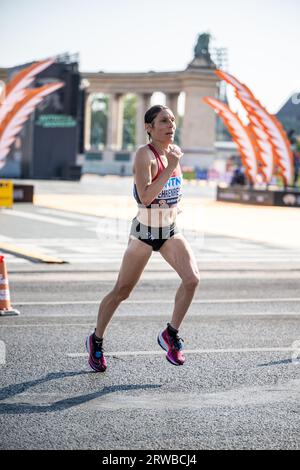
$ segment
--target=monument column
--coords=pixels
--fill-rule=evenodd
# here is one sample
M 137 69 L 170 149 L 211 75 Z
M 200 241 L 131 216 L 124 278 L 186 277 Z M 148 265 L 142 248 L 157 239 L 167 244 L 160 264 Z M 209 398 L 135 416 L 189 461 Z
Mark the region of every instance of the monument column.
M 170 93 L 166 94 L 166 106 L 168 106 L 172 111 L 175 117 L 176 123 L 178 120 L 178 103 L 179 93 Z
M 111 94 L 109 101 L 108 119 L 107 128 L 107 147 L 112 150 L 117 150 L 122 148 L 123 128 L 123 94 Z
M 200 150 L 204 152 L 209 151 L 213 151 L 215 139 L 215 121 L 216 119 L 214 111 L 210 109 L 203 101 L 203 96 L 215 96 L 216 92 L 216 87 L 217 77 L 212 74 L 211 80 L 203 80 L 199 77 L 198 79 L 186 80 L 183 91 L 185 92 L 185 109 L 182 130 L 182 138 L 181 142 L 183 147 L 192 151 Z
M 93 96 L 90 92 L 86 94 L 85 103 L 85 109 L 84 130 L 84 149 L 88 151 L 90 150 L 91 146 L 91 130 L 92 110 L 92 106 Z
M 144 121 L 144 116 L 147 110 L 150 106 L 150 103 L 152 94 L 150 93 L 145 93 L 141 94 L 137 94 L 137 101 L 136 124 L 136 145 L 137 147 L 143 145 L 148 142 L 147 134 L 145 130 Z
M 185 159 L 184 163 L 187 165 L 193 165 L 195 158 L 200 159 L 204 166 L 209 166 L 215 153 L 214 147 L 215 137 L 215 125 L 216 119 L 214 111 L 210 109 L 203 101 L 203 96 L 216 96 L 218 79 L 214 72 L 216 67 L 211 58 L 209 50 L 210 35 L 206 33 L 199 35 L 197 43 L 194 49 L 194 58 L 185 71 L 182 78 L 182 86 L 185 93 L 185 109 L 181 139 L 182 146 L 185 151 Z

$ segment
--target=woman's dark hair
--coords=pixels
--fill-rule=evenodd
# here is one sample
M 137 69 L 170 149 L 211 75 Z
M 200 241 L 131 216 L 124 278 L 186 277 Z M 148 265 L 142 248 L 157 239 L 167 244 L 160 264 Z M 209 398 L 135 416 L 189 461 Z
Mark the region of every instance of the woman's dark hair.
M 162 105 L 155 105 L 150 108 L 149 108 L 145 114 L 144 119 L 144 123 L 147 124 L 151 124 L 156 117 L 159 113 L 161 111 L 165 109 L 170 109 L 166 106 Z M 147 132 L 150 141 L 151 137 L 151 136 L 149 132 Z

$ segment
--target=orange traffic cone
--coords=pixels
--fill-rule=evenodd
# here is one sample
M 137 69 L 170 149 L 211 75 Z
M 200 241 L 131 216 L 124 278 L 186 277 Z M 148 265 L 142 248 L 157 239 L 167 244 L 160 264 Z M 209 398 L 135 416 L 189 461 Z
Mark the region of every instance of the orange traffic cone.
M 10 297 L 8 279 L 7 271 L 6 267 L 5 258 L 4 256 L 0 256 L 0 316 L 19 315 L 20 313 L 18 310 L 12 309 L 10 302 Z

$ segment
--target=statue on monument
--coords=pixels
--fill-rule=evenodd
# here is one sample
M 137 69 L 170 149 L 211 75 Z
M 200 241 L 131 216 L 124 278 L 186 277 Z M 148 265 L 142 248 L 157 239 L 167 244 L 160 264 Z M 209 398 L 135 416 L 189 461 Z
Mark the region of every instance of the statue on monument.
M 215 67 L 215 65 L 211 59 L 211 57 L 209 51 L 209 44 L 211 37 L 212 36 L 208 33 L 203 33 L 198 36 L 197 44 L 194 48 L 194 57 L 192 61 L 188 66 L 188 68 L 203 67 Z
M 204 33 L 199 35 L 197 43 L 194 49 L 194 57 L 196 57 L 200 58 L 200 57 L 209 55 L 209 50 L 208 52 L 210 37 L 211 37 L 210 34 L 206 33 Z

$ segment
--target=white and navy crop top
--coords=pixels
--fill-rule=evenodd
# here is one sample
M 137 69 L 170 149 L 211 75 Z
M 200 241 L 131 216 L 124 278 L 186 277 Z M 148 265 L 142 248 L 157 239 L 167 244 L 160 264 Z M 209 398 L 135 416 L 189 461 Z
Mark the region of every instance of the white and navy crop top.
M 179 162 L 176 168 L 168 180 L 165 184 L 162 190 L 154 200 L 147 207 L 142 204 L 137 191 L 136 185 L 134 182 L 133 193 L 134 197 L 138 203 L 139 207 L 145 207 L 149 208 L 154 207 L 156 208 L 161 207 L 171 207 L 178 204 L 181 198 L 182 177 L 182 173 L 181 168 Z M 152 181 L 156 180 L 161 172 L 165 169 L 165 167 L 158 153 L 154 147 L 150 144 L 148 144 L 149 149 L 152 151 L 156 158 L 158 166 L 158 171 Z

